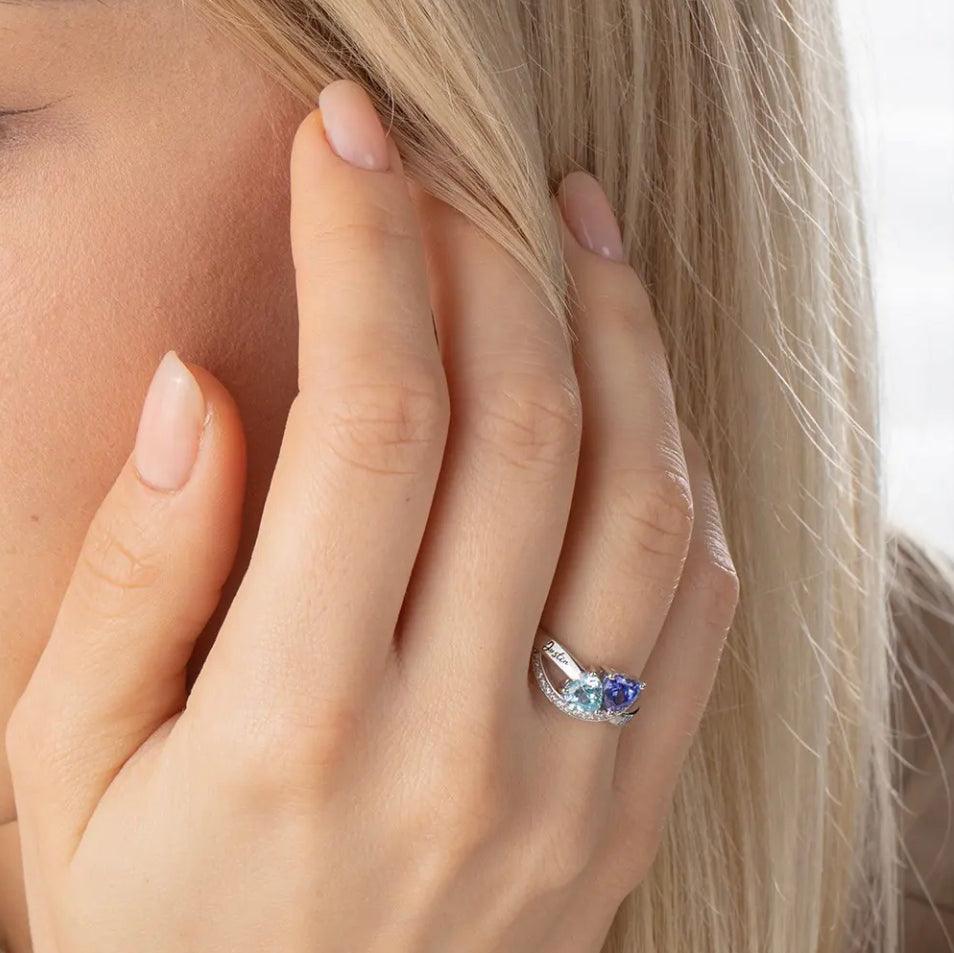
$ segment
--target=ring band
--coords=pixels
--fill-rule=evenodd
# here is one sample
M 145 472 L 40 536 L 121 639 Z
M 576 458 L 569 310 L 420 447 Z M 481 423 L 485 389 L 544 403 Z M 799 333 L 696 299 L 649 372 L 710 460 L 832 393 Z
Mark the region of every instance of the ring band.
M 531 669 L 542 692 L 553 705 L 566 714 L 579 720 L 607 722 L 620 726 L 628 724 L 639 710 L 632 707 L 645 687 L 645 683 L 620 672 L 599 668 L 585 669 L 566 648 L 549 636 L 542 645 L 534 648 L 531 658 Z M 546 668 L 545 659 L 549 661 L 567 677 L 560 688 L 555 686 Z

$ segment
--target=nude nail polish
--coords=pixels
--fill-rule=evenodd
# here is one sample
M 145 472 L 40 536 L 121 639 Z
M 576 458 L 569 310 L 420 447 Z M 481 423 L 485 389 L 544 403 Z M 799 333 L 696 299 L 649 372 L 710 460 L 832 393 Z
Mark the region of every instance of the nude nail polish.
M 362 87 L 350 80 L 339 80 L 322 89 L 318 103 L 327 139 L 333 151 L 352 166 L 368 171 L 387 171 L 390 167 L 390 153 L 382 124 L 370 98 Z
M 574 172 L 566 176 L 559 187 L 557 197 L 564 218 L 572 234 L 583 247 L 612 261 L 623 262 L 625 257 L 620 230 L 615 216 L 603 189 L 594 177 L 584 172 Z
M 134 450 L 134 464 L 141 480 L 154 489 L 170 492 L 182 489 L 188 481 L 196 461 L 206 416 L 205 399 L 195 377 L 171 350 L 163 358 L 154 375 L 144 402 Z

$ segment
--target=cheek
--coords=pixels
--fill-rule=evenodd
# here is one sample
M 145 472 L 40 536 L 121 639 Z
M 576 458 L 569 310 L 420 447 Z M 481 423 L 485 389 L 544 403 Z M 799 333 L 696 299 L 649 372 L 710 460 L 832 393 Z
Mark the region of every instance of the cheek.
M 243 411 L 253 466 L 269 469 L 295 378 L 295 310 L 287 222 L 286 150 L 293 129 L 275 131 L 274 121 L 260 131 L 243 127 L 199 142 L 193 133 L 161 136 L 162 148 L 143 148 L 140 136 L 111 129 L 108 149 L 93 150 L 90 158 L 65 156 L 55 169 L 39 160 L 20 178 L 12 201 L 0 195 L 0 580 L 0 728 L 26 681 L 45 640 L 87 524 L 131 448 L 142 397 L 158 358 L 169 348 L 215 372 L 233 392 Z M 8 798 L 0 779 L 0 820 L 8 814 Z

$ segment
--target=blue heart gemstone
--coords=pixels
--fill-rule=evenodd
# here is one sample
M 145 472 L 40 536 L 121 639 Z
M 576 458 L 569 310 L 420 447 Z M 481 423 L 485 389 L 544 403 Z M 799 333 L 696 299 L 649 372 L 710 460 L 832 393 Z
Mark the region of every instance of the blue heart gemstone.
M 564 686 L 562 692 L 563 697 L 571 709 L 585 713 L 596 713 L 600 708 L 602 697 L 602 687 L 599 675 L 592 672 L 584 672 L 579 679 L 569 680 Z
M 635 702 L 644 686 L 641 682 L 616 673 L 603 676 L 603 705 L 606 710 L 612 712 L 620 712 L 626 710 Z

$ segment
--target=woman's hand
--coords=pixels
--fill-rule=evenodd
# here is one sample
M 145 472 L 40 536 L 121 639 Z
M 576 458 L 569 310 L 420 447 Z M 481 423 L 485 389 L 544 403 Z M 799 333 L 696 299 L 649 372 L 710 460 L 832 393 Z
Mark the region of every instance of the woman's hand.
M 8 728 L 36 953 L 165 953 L 269 950 L 298 953 L 598 951 L 621 899 L 643 878 L 654 856 L 678 771 L 707 699 L 738 591 L 701 451 L 678 425 L 663 350 L 644 290 L 623 259 L 618 230 L 595 181 L 575 173 L 561 187 L 562 233 L 575 292 L 576 353 L 525 273 L 460 215 L 433 199 L 412 200 L 398 155 L 362 91 L 344 81 L 330 86 L 298 132 L 292 154 L 292 231 L 300 311 L 300 393 L 293 405 L 251 564 L 193 690 L 186 699 L 185 665 L 230 572 L 239 531 L 244 465 L 240 419 L 226 391 L 207 373 L 165 357 L 147 397 L 135 451 L 94 520 L 43 658 Z M 527 675 L 539 623 L 588 663 L 643 674 L 648 685 L 638 718 L 624 728 L 575 721 L 551 706 Z

